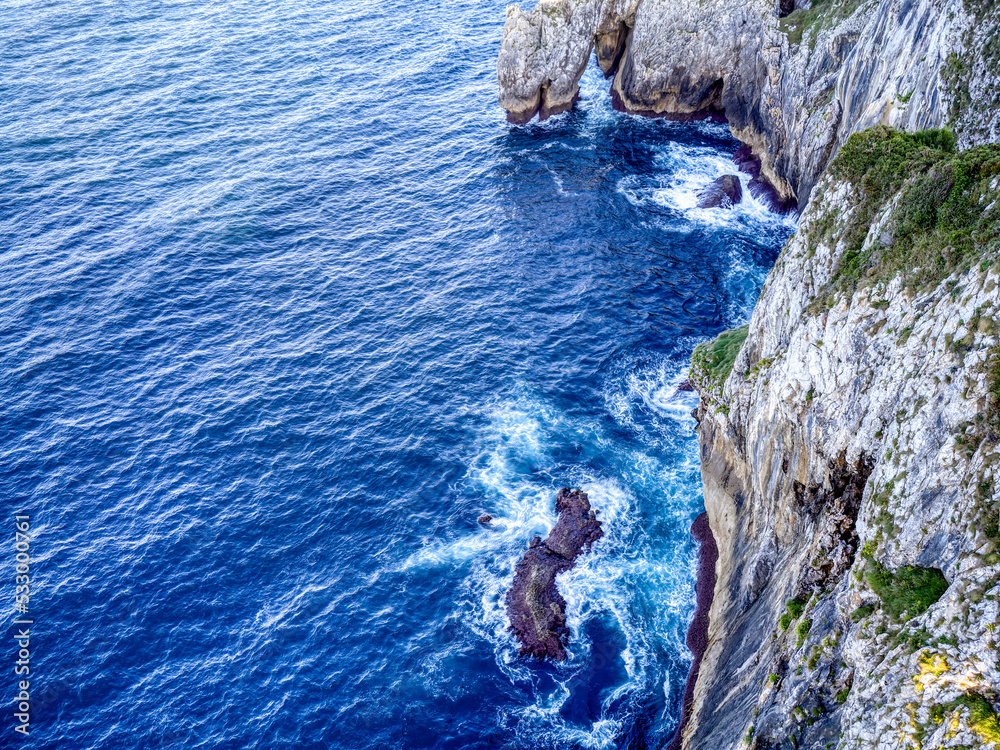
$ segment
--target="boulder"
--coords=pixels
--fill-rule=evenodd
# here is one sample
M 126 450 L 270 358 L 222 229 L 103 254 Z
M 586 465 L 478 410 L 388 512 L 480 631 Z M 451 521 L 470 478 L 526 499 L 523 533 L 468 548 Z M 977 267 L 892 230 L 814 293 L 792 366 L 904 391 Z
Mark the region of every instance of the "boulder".
M 727 174 L 716 179 L 698 193 L 698 208 L 723 208 L 728 209 L 738 204 L 742 199 L 742 189 L 739 178 L 734 175 Z

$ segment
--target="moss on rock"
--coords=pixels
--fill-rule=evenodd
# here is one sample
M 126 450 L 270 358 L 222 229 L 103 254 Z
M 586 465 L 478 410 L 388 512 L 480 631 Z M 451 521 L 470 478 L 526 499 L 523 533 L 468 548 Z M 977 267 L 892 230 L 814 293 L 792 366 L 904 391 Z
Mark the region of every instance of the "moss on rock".
M 702 389 L 707 391 L 716 398 L 721 398 L 722 388 L 732 369 L 739 351 L 748 335 L 748 324 L 721 333 L 713 340 L 697 345 L 693 351 L 691 361 L 691 377 Z

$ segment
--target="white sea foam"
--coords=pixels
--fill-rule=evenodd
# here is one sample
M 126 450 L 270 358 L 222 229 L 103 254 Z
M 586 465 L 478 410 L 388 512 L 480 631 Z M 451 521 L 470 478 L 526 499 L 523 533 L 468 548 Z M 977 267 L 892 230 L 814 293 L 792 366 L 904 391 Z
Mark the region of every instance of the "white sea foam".
M 762 229 L 795 228 L 797 221 L 796 213 L 782 214 L 771 211 L 767 204 L 753 196 L 749 189 L 750 175 L 738 171 L 735 163 L 712 147 L 669 142 L 657 155 L 657 163 L 661 168 L 661 178 L 651 181 L 638 175 L 627 175 L 620 178 L 615 190 L 638 208 L 652 204 L 672 209 L 688 222 L 722 229 L 745 230 L 754 234 Z M 698 193 L 716 179 L 726 174 L 736 175 L 740 181 L 742 192 L 742 201 L 731 209 L 698 208 Z M 662 227 L 662 231 L 679 231 L 676 215 Z M 702 124 L 701 129 L 709 128 L 710 124 Z
M 689 478 L 696 475 L 696 464 L 682 457 L 679 465 L 671 465 L 638 450 L 628 449 L 598 426 L 567 416 L 543 400 L 526 395 L 515 403 L 497 404 L 478 440 L 466 479 L 470 490 L 482 494 L 484 507 L 494 516 L 494 529 L 478 528 L 449 542 L 430 544 L 407 562 L 408 566 L 472 561 L 468 584 L 458 606 L 467 613 L 464 623 L 493 646 L 497 666 L 514 683 L 536 684 L 535 665 L 519 657 L 503 601 L 517 562 L 533 535 L 545 536 L 555 522 L 554 497 L 558 486 L 577 486 L 587 492 L 602 521 L 604 537 L 557 581 L 566 603 L 567 623 L 573 633 L 566 661 L 557 666 L 555 687 L 537 692 L 533 701 L 515 711 L 518 724 L 551 740 L 553 746 L 610 747 L 621 731 L 620 718 L 611 708 L 631 692 L 649 689 L 652 676 L 663 673 L 663 648 L 682 650 L 683 628 L 691 602 L 692 563 L 689 552 L 674 550 L 654 554 L 639 520 L 644 516 L 632 486 L 663 500 L 655 514 L 686 525 L 698 493 Z M 587 624 L 593 617 L 607 618 L 622 634 L 625 648 L 620 655 L 626 680 L 607 691 L 600 717 L 590 727 L 577 726 L 563 717 L 574 675 L 590 661 L 592 649 Z M 689 396 L 676 390 L 684 371 L 662 364 L 650 371 L 624 374 L 611 388 L 624 393 L 632 410 L 645 408 L 674 424 L 686 418 Z M 556 459 L 559 445 L 578 445 L 584 454 L 608 458 L 616 473 L 596 473 L 584 464 L 567 467 Z M 652 623 L 640 612 L 657 611 Z M 645 604 L 637 606 L 636 597 L 641 589 Z
M 554 465 L 549 452 L 552 443 L 551 430 L 558 427 L 558 415 L 539 402 L 531 402 L 524 406 L 509 404 L 499 407 L 491 414 L 488 428 L 481 438 L 479 451 L 472 461 L 468 481 L 482 497 L 493 518 L 491 528 L 478 528 L 458 538 L 442 542 L 434 540 L 425 545 L 402 564 L 403 569 L 419 566 L 450 565 L 471 560 L 489 551 L 495 552 L 501 549 L 525 542 L 535 535 L 545 536 L 556 522 L 550 488 L 530 478 L 537 471 L 544 476 L 546 468 Z
M 615 739 L 622 730 L 622 724 L 619 720 L 603 719 L 594 723 L 589 732 L 573 727 L 564 727 L 556 734 L 560 739 L 573 746 L 598 749 L 613 747 Z
M 738 171 L 734 162 L 718 153 L 716 149 L 676 143 L 670 143 L 658 156 L 658 161 L 662 164 L 669 175 L 665 184 L 653 192 L 652 198 L 656 202 L 683 212 L 689 219 L 703 223 L 726 226 L 753 225 L 786 225 L 793 228 L 798 218 L 793 214 L 780 214 L 771 211 L 767 205 L 752 195 L 749 189 L 750 176 Z M 740 203 L 728 210 L 698 208 L 698 192 L 714 180 L 726 174 L 734 174 L 739 177 L 743 195 Z
M 661 369 L 651 371 L 635 371 L 628 374 L 629 394 L 640 399 L 644 405 L 661 416 L 689 424 L 694 424 L 690 412 L 697 406 L 698 400 L 697 394 L 692 391 L 683 391 L 679 388 L 688 378 L 687 368 L 669 374 Z

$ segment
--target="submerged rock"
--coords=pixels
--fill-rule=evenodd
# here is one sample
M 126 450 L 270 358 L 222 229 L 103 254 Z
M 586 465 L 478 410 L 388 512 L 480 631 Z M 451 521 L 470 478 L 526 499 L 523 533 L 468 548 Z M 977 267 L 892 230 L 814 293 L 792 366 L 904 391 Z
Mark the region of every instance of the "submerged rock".
M 587 494 L 581 491 L 564 488 L 558 492 L 555 508 L 560 517 L 544 542 L 537 536 L 531 540 L 529 549 L 517 565 L 513 583 L 506 596 L 506 604 L 511 623 L 510 628 L 520 643 L 520 655 L 531 655 L 539 659 L 561 660 L 565 658 L 569 634 L 565 618 L 565 601 L 559 593 L 555 584 L 556 575 L 572 568 L 578 555 L 602 537 L 601 523 L 596 517 L 596 511 L 591 510 Z
M 716 179 L 698 193 L 698 208 L 723 208 L 728 209 L 740 203 L 742 199 L 742 189 L 739 178 L 734 175 L 727 174 Z
M 488 514 L 484 514 L 478 517 L 478 523 L 484 526 L 488 527 L 492 525 L 492 516 Z

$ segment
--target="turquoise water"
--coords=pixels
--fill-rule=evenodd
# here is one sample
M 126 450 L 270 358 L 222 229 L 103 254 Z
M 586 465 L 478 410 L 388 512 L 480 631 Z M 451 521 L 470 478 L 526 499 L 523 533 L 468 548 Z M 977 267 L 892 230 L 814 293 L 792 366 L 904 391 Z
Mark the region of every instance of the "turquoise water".
M 14 3 L 0 9 L 0 275 L 0 484 L 5 509 L 32 517 L 32 716 L 29 740 L 0 729 L 0 746 L 39 748 L 593 748 L 661 746 L 674 732 L 689 659 L 683 636 L 692 613 L 696 550 L 686 531 L 702 505 L 690 392 L 678 391 L 693 344 L 747 319 L 767 270 L 795 224 L 748 199 L 730 213 L 695 209 L 694 191 L 725 171 L 738 144 L 720 124 L 679 125 L 616 114 L 598 71 L 587 71 L 578 110 L 540 125 L 509 127 L 495 103 L 495 65 L 504 4 L 307 3 Z M 557 489 L 584 487 L 604 521 L 605 537 L 558 583 L 569 604 L 570 659 L 556 666 L 520 659 L 507 627 L 502 597 L 528 541 L 551 527 Z M 3 575 L 14 586 L 14 552 L 2 557 Z M 495 517 L 492 531 L 475 523 L 481 512 Z

